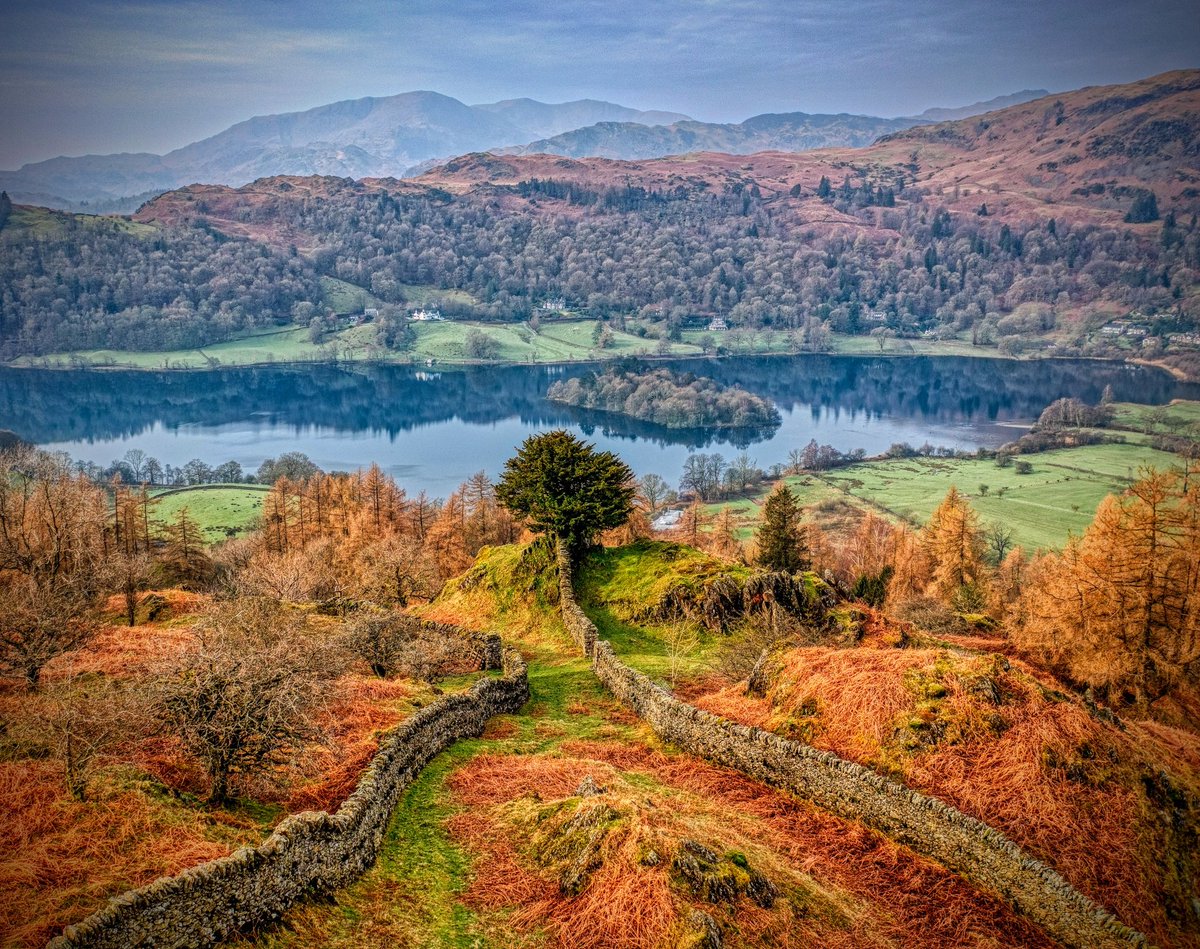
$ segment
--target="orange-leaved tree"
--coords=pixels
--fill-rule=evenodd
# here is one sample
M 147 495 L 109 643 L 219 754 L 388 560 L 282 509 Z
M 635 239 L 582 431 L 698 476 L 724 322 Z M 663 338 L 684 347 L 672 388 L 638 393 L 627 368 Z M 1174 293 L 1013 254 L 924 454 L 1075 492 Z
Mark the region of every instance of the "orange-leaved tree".
M 1184 469 L 1166 471 L 1147 470 L 1124 494 L 1110 496 L 1101 503 L 1093 522 L 1081 538 L 1073 538 L 1061 554 L 1042 557 L 1031 566 L 1013 635 L 1023 647 L 1060 666 L 1072 679 L 1134 704 L 1153 702 L 1196 674 L 1200 664 L 1200 479 Z
M 979 610 L 986 600 L 987 573 L 984 561 L 984 538 L 978 517 L 965 497 L 952 486 L 943 500 L 935 510 L 921 533 L 922 541 L 932 563 L 932 581 L 927 592 L 938 599 L 964 609 Z

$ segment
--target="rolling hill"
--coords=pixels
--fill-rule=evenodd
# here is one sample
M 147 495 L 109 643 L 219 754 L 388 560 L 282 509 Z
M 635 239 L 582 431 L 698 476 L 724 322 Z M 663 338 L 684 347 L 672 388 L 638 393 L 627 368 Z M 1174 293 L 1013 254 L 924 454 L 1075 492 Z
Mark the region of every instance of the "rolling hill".
M 78 210 L 83 203 L 107 202 L 198 182 L 240 185 L 268 175 L 399 176 L 415 164 L 429 159 L 519 142 L 602 121 L 671 122 L 688 118 L 678 113 L 640 111 L 595 99 L 553 104 L 521 99 L 471 106 L 437 92 L 417 91 L 386 97 L 345 100 L 299 112 L 253 117 L 222 132 L 160 156 L 147 153 L 56 158 L 23 166 L 17 171 L 0 172 L 0 186 L 19 200 Z
M 423 287 L 458 294 L 446 314 L 456 319 L 522 322 L 550 297 L 605 320 L 635 319 L 644 338 L 685 331 L 720 314 L 734 329 L 790 333 L 797 348 L 807 327 L 846 334 L 953 340 L 1018 353 L 1167 359 L 1178 373 L 1200 373 L 1194 342 L 1200 304 L 1194 273 L 1200 264 L 1198 128 L 1200 124 L 1200 70 L 1169 73 L 1124 86 L 1088 88 L 958 120 L 892 134 L 867 147 L 738 155 L 704 152 L 637 161 L 471 152 L 414 177 L 272 176 L 244 186 L 192 185 L 151 200 L 133 216 L 136 232 L 118 219 L 57 216 L 17 208 L 0 238 L 16 252 L 3 260 L 15 295 L 0 330 L 7 357 L 79 349 L 79 339 L 135 350 L 191 348 L 309 315 L 325 303 L 318 278 L 337 278 L 396 308 L 422 300 Z M 1100 331 L 1115 319 L 1132 314 L 1141 322 L 1137 336 L 1119 340 Z M 145 240 L 146 228 L 157 228 L 173 250 L 165 256 Z M 75 233 L 94 243 L 88 263 L 78 258 Z M 56 238 L 62 246 L 31 248 L 38 235 Z M 49 253 L 62 280 L 45 279 Z M 116 287 L 108 272 L 129 278 L 129 287 Z

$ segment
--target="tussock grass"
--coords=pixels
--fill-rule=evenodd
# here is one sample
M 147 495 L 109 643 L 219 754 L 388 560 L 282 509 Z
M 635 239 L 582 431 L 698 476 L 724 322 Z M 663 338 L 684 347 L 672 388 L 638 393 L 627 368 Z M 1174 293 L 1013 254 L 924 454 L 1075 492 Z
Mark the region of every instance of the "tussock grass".
M 208 598 L 176 589 L 152 592 L 164 606 L 164 620 L 135 627 L 105 626 L 90 647 L 58 658 L 46 667 L 41 692 L 29 695 L 20 682 L 0 679 L 0 807 L 0 932 L 3 945 L 40 946 L 60 929 L 98 909 L 112 896 L 264 839 L 284 814 L 309 809 L 335 809 L 356 785 L 363 768 L 377 750 L 381 734 L 436 697 L 430 685 L 402 679 L 381 680 L 353 667 L 333 682 L 328 703 L 319 709 L 315 724 L 320 734 L 287 768 L 241 783 L 242 799 L 222 808 L 201 804 L 208 782 L 200 765 L 184 753 L 178 741 L 155 730 L 147 698 L 133 709 L 134 720 L 103 751 L 83 802 L 69 797 L 57 746 L 47 726 L 76 682 L 113 680 L 138 693 L 165 663 L 192 643 L 192 624 Z M 465 689 L 478 673 L 443 680 L 442 691 Z M 336 621 L 321 619 L 324 631 L 336 635 Z
M 260 840 L 262 827 L 225 824 L 218 815 L 190 807 L 164 794 L 148 794 L 143 786 L 127 786 L 118 775 L 98 784 L 91 801 L 78 803 L 65 796 L 61 771 L 53 761 L 0 762 L 0 806 L 6 815 L 0 829 L 0 929 L 7 946 L 41 946 L 63 926 L 100 907 L 107 898 L 195 864 L 230 853 L 235 847 Z

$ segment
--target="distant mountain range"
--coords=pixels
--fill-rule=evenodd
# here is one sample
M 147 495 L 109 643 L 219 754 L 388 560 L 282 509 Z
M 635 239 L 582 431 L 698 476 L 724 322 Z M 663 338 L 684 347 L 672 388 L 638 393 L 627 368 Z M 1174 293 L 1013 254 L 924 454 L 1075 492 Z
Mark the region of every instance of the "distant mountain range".
M 299 112 L 255 117 L 162 156 L 146 153 L 54 158 L 0 173 L 0 186 L 17 202 L 73 210 L 130 211 L 155 194 L 191 183 L 239 185 L 271 175 L 330 175 L 355 178 L 396 177 L 419 173 L 448 157 L 479 151 L 519 154 L 547 153 L 571 157 L 652 158 L 703 150 L 742 154 L 766 150 L 799 151 L 829 147 L 859 147 L 885 135 L 935 121 L 974 115 L 1046 95 L 1043 90 L 1027 91 L 956 109 L 931 109 L 919 116 L 892 119 L 854 115 L 766 114 L 735 124 L 701 123 L 679 113 L 637 110 L 595 99 L 549 104 L 526 98 L 470 106 L 448 96 L 426 91 L 342 101 Z
M 790 113 L 758 115 L 737 124 L 717 124 L 687 120 L 654 126 L 636 122 L 601 122 L 517 147 L 490 149 L 499 154 L 553 154 L 576 158 L 601 157 L 628 160 L 640 160 L 701 151 L 744 154 L 766 151 L 805 151 L 823 148 L 865 147 L 884 135 L 925 124 L 973 116 L 1040 98 L 1049 94 L 1044 90 L 1029 90 L 954 109 L 934 108 L 916 116 L 889 119 L 863 115 Z

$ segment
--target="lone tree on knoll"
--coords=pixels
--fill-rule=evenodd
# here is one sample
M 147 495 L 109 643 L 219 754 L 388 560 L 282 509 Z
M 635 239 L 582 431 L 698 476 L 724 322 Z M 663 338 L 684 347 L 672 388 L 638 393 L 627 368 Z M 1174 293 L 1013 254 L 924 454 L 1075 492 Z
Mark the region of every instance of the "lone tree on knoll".
M 575 554 L 583 549 L 603 530 L 618 527 L 626 521 L 632 511 L 635 488 L 632 470 L 611 451 L 598 452 L 591 446 L 562 429 L 528 437 L 515 455 L 506 462 L 502 476 L 495 489 L 497 499 L 515 515 L 525 518 L 531 530 L 561 541 Z
M 757 536 L 758 553 L 755 560 L 758 565 L 772 570 L 794 573 L 809 566 L 804 528 L 801 522 L 802 512 L 795 495 L 781 481 L 764 502 L 762 523 Z

